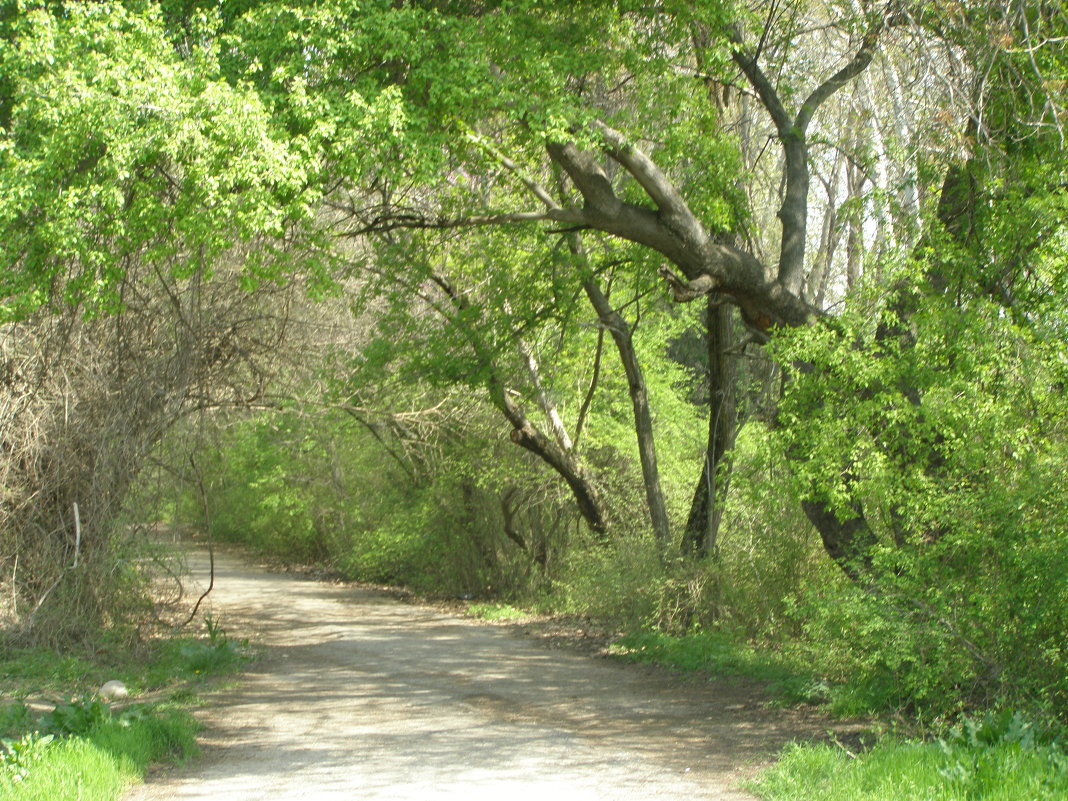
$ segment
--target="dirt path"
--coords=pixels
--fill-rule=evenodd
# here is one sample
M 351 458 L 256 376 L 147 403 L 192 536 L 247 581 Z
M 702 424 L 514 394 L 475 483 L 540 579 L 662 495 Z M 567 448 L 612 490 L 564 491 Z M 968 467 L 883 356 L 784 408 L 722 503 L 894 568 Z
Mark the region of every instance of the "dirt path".
M 249 632 L 263 654 L 237 688 L 214 691 L 203 710 L 203 757 L 184 767 L 155 774 L 128 794 L 125 801 L 307 799 L 518 801 L 532 797 L 555 801 L 653 799 L 751 799 L 737 787 L 788 740 L 821 734 L 826 725 L 797 713 L 764 710 L 751 689 L 682 679 L 657 668 L 626 665 L 545 646 L 508 628 L 480 624 L 430 609 L 400 603 L 377 591 L 312 581 L 248 566 L 233 556 L 220 556 L 211 608 L 229 632 Z M 194 572 L 206 583 L 206 564 L 198 560 Z

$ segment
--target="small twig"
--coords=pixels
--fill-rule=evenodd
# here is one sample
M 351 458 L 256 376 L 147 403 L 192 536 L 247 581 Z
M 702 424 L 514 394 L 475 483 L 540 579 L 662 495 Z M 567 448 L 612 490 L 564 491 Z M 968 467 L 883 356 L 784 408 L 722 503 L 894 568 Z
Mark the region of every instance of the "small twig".
M 210 570 L 209 585 L 196 602 L 189 616 L 178 628 L 182 628 L 190 623 L 195 617 L 203 601 L 213 591 L 215 576 L 215 560 L 210 512 L 205 488 L 203 482 L 202 474 L 196 464 L 194 457 L 190 453 L 190 462 L 192 466 L 201 498 L 204 514 L 205 527 L 208 535 L 209 565 Z
M 840 740 L 837 735 L 832 732 L 830 734 L 831 742 L 838 747 L 851 759 L 858 759 L 857 755 L 848 749 Z
M 76 540 L 75 543 L 75 553 L 72 568 L 77 568 L 79 559 L 81 539 L 81 528 L 79 508 L 78 503 L 74 501 L 73 506 L 73 512 L 74 516 Z

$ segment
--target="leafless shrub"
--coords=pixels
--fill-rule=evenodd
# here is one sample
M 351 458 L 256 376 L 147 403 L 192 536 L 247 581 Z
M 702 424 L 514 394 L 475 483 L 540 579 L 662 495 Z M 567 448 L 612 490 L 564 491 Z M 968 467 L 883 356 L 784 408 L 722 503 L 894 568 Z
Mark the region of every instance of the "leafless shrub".
M 220 266 L 210 280 L 201 272 L 182 280 L 160 271 L 130 269 L 121 288 L 122 312 L 106 316 L 86 315 L 81 309 L 58 306 L 42 309 L 32 318 L 0 328 L 0 570 L 4 629 L 31 641 L 56 644 L 78 638 L 101 627 L 151 619 L 152 607 L 147 590 L 144 529 L 124 524 L 123 515 L 133 484 L 155 445 L 177 421 L 197 410 L 259 403 L 276 366 L 276 353 L 286 334 L 291 289 L 268 284 L 251 293 L 238 289 L 236 253 L 233 266 Z M 130 519 L 152 520 L 156 510 L 137 509 Z

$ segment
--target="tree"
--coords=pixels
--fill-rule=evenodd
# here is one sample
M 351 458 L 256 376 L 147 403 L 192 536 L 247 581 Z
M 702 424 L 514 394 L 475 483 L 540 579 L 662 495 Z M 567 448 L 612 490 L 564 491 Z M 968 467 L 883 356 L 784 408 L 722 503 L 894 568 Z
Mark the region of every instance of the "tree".
M 280 2 L 249 3 L 207 15 L 195 5 L 167 6 L 165 20 L 177 52 L 206 37 L 211 74 L 227 78 L 218 91 L 255 99 L 261 133 L 254 144 L 293 162 L 301 179 L 287 183 L 288 172 L 253 171 L 252 192 L 233 182 L 234 203 L 255 199 L 281 211 L 274 222 L 300 220 L 313 186 L 326 209 L 315 232 L 353 237 L 409 229 L 457 230 L 489 226 L 539 226 L 549 237 L 583 235 L 636 244 L 635 275 L 659 271 L 678 301 L 713 295 L 738 307 L 750 337 L 762 344 L 786 329 L 813 327 L 827 343 L 848 341 L 836 320 L 811 303 L 831 286 L 835 258 L 830 228 L 820 275 L 807 277 L 813 142 L 840 144 L 819 118 L 878 61 L 887 66 L 885 82 L 901 87 L 892 54 L 910 47 L 926 56 L 933 70 L 949 67 L 950 88 L 971 95 L 972 104 L 943 108 L 951 123 L 962 123 L 997 94 L 1031 103 L 1030 124 L 1059 123 L 1059 108 L 1041 85 L 1061 68 L 1050 47 L 1052 26 L 1064 24 L 1060 10 L 993 3 L 938 9 L 895 3 L 769 5 L 753 14 L 731 3 L 642 7 L 590 0 L 578 15 L 573 4 L 328 2 L 297 6 Z M 710 86 L 747 94 L 769 123 L 779 156 L 773 167 L 781 183 L 776 230 L 762 242 L 731 243 L 726 236 L 752 221 L 738 187 L 740 158 Z M 803 505 L 831 555 L 851 573 L 875 543 L 849 468 L 806 485 Z M 928 164 L 948 211 L 955 207 L 963 163 L 929 154 Z M 913 222 L 921 212 L 913 167 L 902 166 L 902 207 Z M 959 54 L 988 59 L 997 80 L 979 84 Z M 896 131 L 908 133 L 899 91 L 888 114 Z M 883 351 L 897 330 L 891 324 L 876 345 L 857 349 L 863 355 Z M 832 166 L 825 177 L 832 206 L 841 173 Z M 880 145 L 875 161 L 890 181 L 889 150 Z M 815 465 L 802 447 L 791 451 L 806 472 Z M 1028 41 L 1028 56 L 1010 52 L 1016 41 Z M 893 242 L 915 242 L 903 224 Z M 796 377 L 810 368 L 785 356 Z M 991 23 L 1004 34 L 1000 40 L 981 33 Z M 943 91 L 935 87 L 924 99 L 943 103 Z M 502 408 L 508 413 L 508 393 L 496 392 Z M 976 139 L 974 147 L 986 153 L 989 141 Z M 24 276 L 42 275 L 28 261 Z M 917 286 L 916 274 L 904 279 L 906 288 Z M 847 130 L 841 150 L 857 138 Z M 241 205 L 227 211 L 241 220 Z M 939 204 L 928 194 L 927 210 Z

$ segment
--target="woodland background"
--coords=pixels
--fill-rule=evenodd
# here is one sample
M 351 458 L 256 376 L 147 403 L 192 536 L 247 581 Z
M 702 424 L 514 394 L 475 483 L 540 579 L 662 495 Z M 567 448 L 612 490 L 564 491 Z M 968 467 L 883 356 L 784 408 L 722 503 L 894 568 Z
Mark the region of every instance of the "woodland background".
M 293 561 L 322 563 L 350 578 L 594 617 L 618 629 L 756 646 L 802 671 L 794 694 L 851 714 L 888 711 L 923 720 L 1004 708 L 1063 724 L 1068 713 L 1068 405 L 1068 158 L 1065 146 L 1068 16 L 1058 2 L 636 2 L 245 0 L 238 2 L 3 2 L 0 19 L 0 596 L 7 641 L 78 649 L 148 636 L 172 588 L 158 526 L 183 526 Z

